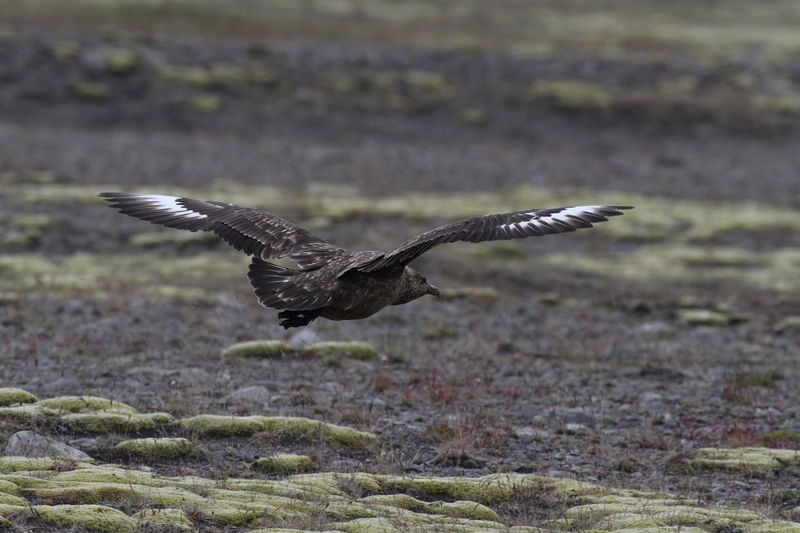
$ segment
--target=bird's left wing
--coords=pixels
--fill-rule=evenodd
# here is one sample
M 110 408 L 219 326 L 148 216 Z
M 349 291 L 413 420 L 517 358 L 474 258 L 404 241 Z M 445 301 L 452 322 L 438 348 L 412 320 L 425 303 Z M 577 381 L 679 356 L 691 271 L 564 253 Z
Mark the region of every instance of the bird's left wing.
M 576 206 L 544 209 L 537 209 L 473 217 L 450 223 L 414 237 L 408 240 L 369 263 L 358 267 L 358 271 L 371 272 L 395 265 L 408 263 L 438 244 L 460 241 L 477 242 L 514 239 L 575 231 L 581 228 L 591 228 L 594 223 L 606 221 L 607 217 L 621 215 L 621 210 L 630 209 L 630 206 Z
M 212 231 L 236 249 L 263 259 L 276 258 L 288 256 L 304 270 L 316 268 L 327 262 L 327 258 L 343 250 L 327 242 L 295 224 L 262 210 L 243 207 L 234 204 L 163 195 L 105 192 L 99 195 L 122 213 L 160 225 L 192 231 Z

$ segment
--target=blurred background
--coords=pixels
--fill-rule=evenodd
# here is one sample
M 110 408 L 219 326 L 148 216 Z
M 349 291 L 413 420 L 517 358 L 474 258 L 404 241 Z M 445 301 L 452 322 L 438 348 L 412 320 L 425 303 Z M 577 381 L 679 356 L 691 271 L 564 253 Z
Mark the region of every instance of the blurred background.
M 404 459 L 327 464 L 328 468 L 451 473 L 536 472 L 643 488 L 664 488 L 707 500 L 762 506 L 758 479 L 732 485 L 677 467 L 698 447 L 760 445 L 798 448 L 798 345 L 800 326 L 800 3 L 794 0 L 656 1 L 628 0 L 225 0 L 0 0 L 0 359 L 3 381 L 43 395 L 94 393 L 179 415 L 213 412 L 261 413 L 262 407 L 234 405 L 223 397 L 240 387 L 262 384 L 273 394 L 269 411 L 305 415 L 376 430 L 395 439 Z M 414 265 L 445 292 L 441 301 L 426 299 L 353 323 L 317 322 L 298 339 L 278 326 L 274 311 L 259 308 L 244 277 L 247 260 L 210 236 L 161 229 L 117 214 L 95 198 L 104 189 L 183 195 L 269 209 L 346 248 L 383 249 L 450 219 L 525 208 L 602 203 L 633 205 L 636 209 L 591 230 L 523 241 L 439 247 Z M 218 352 L 230 343 L 256 338 L 368 341 L 382 354 L 376 361 L 223 361 Z M 240 459 L 230 450 L 211 455 L 204 468 L 228 468 Z M 797 482 L 796 472 L 774 482 L 776 492 Z M 770 501 L 773 516 L 785 516 L 784 505 Z

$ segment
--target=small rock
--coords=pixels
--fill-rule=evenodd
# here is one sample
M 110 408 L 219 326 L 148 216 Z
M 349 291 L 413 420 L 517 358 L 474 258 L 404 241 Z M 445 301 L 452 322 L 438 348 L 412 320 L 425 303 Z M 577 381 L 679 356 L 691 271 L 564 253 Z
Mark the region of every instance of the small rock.
M 73 380 L 66 378 L 60 378 L 53 381 L 40 387 L 41 391 L 61 395 L 78 395 L 81 390 L 81 386 Z
M 48 437 L 36 433 L 32 431 L 27 430 L 18 432 L 11 436 L 5 449 L 5 454 L 11 456 L 38 457 L 63 457 L 77 459 L 91 459 L 90 456 L 82 451 Z
M 93 451 L 99 448 L 100 444 L 97 439 L 89 438 L 77 438 L 79 439 L 70 440 L 69 444 L 84 451 Z
M 665 322 L 661 321 L 650 321 L 642 324 L 636 328 L 637 332 L 652 334 L 664 333 L 668 332 L 672 330 L 672 326 Z
M 539 440 L 549 438 L 553 434 L 545 430 L 538 429 L 528 426 L 524 427 L 516 428 L 513 431 L 514 435 L 519 438 L 531 439 L 535 439 Z
M 723 326 L 731 324 L 734 321 L 729 313 L 705 309 L 680 309 L 677 314 L 678 321 L 686 325 L 695 326 Z
M 773 327 L 773 333 L 800 333 L 800 316 L 789 316 L 777 322 Z
M 573 434 L 586 433 L 590 429 L 586 425 L 577 423 L 566 423 L 564 429 L 566 434 Z
M 240 388 L 236 390 L 224 397 L 224 400 L 230 403 L 242 403 L 255 404 L 265 406 L 269 404 L 272 394 L 268 389 L 259 385 Z
M 304 329 L 294 334 L 289 338 L 288 343 L 291 346 L 297 348 L 301 348 L 311 344 L 317 343 L 322 341 L 322 338 L 315 332 L 308 328 L 304 328 Z
M 595 418 L 587 408 L 583 407 L 577 407 L 573 408 L 569 408 L 563 409 L 557 412 L 557 416 L 564 422 L 568 424 L 572 423 L 586 425 L 591 425 L 595 423 Z

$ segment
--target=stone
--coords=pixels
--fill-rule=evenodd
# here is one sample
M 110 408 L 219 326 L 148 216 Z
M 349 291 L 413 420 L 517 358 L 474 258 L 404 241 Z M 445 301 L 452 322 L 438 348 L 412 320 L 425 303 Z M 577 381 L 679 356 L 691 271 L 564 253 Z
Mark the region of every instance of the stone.
M 266 387 L 259 385 L 242 387 L 225 396 L 224 400 L 229 403 L 243 403 L 264 406 L 268 406 L 272 394 Z
M 60 442 L 54 439 L 44 436 L 29 430 L 18 432 L 11 436 L 5 448 L 5 454 L 10 456 L 33 457 L 61 457 L 79 459 L 92 459 L 89 455 L 82 451 Z
M 79 439 L 70 440 L 69 444 L 84 451 L 94 451 L 100 447 L 100 443 L 97 439 L 91 438 L 77 438 Z
M 584 407 L 577 407 L 573 408 L 567 408 L 557 411 L 557 416 L 564 422 L 568 424 L 577 424 L 590 425 L 595 424 L 596 421 L 590 410 Z
M 305 328 L 289 337 L 288 344 L 295 348 L 300 348 L 323 341 L 322 338 L 315 332 L 308 328 Z
M 81 386 L 73 380 L 66 378 L 59 378 L 52 382 L 45 384 L 40 387 L 41 391 L 53 394 L 66 395 L 78 395 L 81 390 Z

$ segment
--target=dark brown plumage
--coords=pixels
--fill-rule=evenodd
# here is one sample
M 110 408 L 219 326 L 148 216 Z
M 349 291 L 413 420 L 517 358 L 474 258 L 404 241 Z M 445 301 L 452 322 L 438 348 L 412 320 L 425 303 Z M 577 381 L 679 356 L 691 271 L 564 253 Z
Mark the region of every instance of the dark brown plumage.
M 438 289 L 428 283 L 422 274 L 406 265 L 433 247 L 443 243 L 459 241 L 476 242 L 512 239 L 574 231 L 604 221 L 610 216 L 621 215 L 626 206 L 585 206 L 539 209 L 473 217 L 447 224 L 412 238 L 389 251 L 349 251 L 331 244 L 287 221 L 264 211 L 220 202 L 156 195 L 107 192 L 99 195 L 122 213 L 168 227 L 193 231 L 212 231 L 238 250 L 252 256 L 248 277 L 261 305 L 279 310 L 280 324 L 286 328 L 305 325 L 320 316 L 334 320 L 364 319 L 386 306 L 406 303 L 426 294 L 439 295 Z M 286 268 L 266 261 L 287 256 L 297 264 L 298 269 Z

